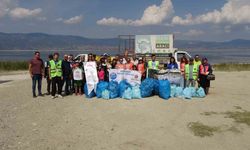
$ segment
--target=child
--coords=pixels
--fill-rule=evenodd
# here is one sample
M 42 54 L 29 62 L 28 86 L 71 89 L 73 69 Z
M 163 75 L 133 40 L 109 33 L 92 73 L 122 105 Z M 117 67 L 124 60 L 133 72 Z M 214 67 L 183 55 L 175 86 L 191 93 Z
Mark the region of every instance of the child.
M 142 58 L 140 58 L 137 66 L 137 70 L 141 73 L 142 77 L 142 80 L 145 79 L 146 76 L 145 65 Z
M 103 68 L 99 67 L 98 71 L 98 75 L 99 81 L 104 81 L 105 76 L 105 72 Z
M 74 87 L 75 89 L 75 95 L 82 95 L 82 90 L 81 90 L 83 78 L 83 72 L 82 68 L 79 67 L 79 63 L 76 63 L 76 64 L 73 70 Z

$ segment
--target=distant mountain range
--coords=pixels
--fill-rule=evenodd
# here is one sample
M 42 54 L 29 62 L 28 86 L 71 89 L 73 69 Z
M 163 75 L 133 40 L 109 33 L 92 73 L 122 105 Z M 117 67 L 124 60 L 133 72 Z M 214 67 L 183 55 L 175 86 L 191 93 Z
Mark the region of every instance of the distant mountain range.
M 93 50 L 117 50 L 118 48 L 119 38 L 99 39 L 92 39 L 78 36 L 64 35 L 53 35 L 41 33 L 0 33 L 0 50 L 31 50 L 35 49 L 44 50 L 56 49 L 65 50 L 80 50 L 84 49 Z M 174 44 L 176 48 L 183 49 L 240 49 L 238 48 L 246 49 L 250 49 L 250 40 L 238 39 L 232 41 L 220 42 L 209 42 L 203 41 L 181 40 L 175 40 Z

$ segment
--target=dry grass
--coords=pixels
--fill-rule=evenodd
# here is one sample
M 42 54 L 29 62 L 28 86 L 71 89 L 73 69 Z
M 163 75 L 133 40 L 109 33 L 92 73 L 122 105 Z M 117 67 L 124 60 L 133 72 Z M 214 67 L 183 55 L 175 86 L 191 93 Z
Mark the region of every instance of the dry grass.
M 213 65 L 213 68 L 217 71 L 250 71 L 250 64 L 246 64 L 232 63 L 224 63 L 222 64 L 217 64 Z
M 28 62 L 26 61 L 0 61 L 0 71 L 13 71 L 24 70 L 28 70 Z
M 188 124 L 188 128 L 193 132 L 195 136 L 204 137 L 209 136 L 207 137 L 212 136 L 213 136 L 215 132 L 220 132 L 220 127 L 212 126 L 205 125 L 199 122 L 191 122 Z

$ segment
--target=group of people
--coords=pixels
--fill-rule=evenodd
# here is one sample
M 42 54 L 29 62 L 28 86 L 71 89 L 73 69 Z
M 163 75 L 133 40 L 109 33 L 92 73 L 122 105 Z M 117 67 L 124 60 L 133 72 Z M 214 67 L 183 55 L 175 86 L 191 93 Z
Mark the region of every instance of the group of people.
M 80 60 L 74 61 L 73 55 L 69 55 L 65 54 L 63 60 L 59 59 L 59 53 L 55 53 L 48 56 L 48 60 L 44 63 L 40 56 L 40 52 L 36 51 L 34 57 L 29 63 L 29 72 L 32 79 L 32 89 L 33 97 L 36 98 L 37 96 L 43 96 L 42 91 L 42 78 L 45 78 L 47 81 L 47 91 L 46 95 L 51 95 L 53 99 L 57 97 L 62 98 L 62 90 L 64 86 L 64 95 L 66 96 L 74 93 L 77 95 L 81 95 L 84 93 L 83 88 L 86 82 L 84 67 L 86 62 L 95 62 L 97 70 L 97 74 L 99 81 L 109 81 L 109 69 L 115 69 L 136 70 L 140 72 L 142 76 L 143 81 L 146 77 L 147 68 L 148 69 L 160 70 L 159 69 L 160 62 L 156 59 L 156 54 L 151 54 L 151 60 L 147 61 L 145 57 L 138 58 L 135 56 L 130 58 L 127 51 L 123 56 L 117 55 L 112 59 L 106 54 L 102 55 L 98 62 L 95 54 L 89 53 L 86 61 L 84 56 L 80 56 Z M 197 81 L 199 86 L 204 88 L 206 95 L 208 91 L 211 82 L 207 79 L 208 74 L 212 74 L 212 69 L 206 58 L 203 58 L 201 62 L 199 55 L 196 55 L 194 59 L 193 58 L 187 59 L 184 55 L 181 59 L 181 62 L 179 67 L 174 57 L 171 57 L 169 63 L 164 65 L 164 69 L 180 69 L 182 75 L 183 75 L 185 86 L 195 86 Z M 36 85 L 38 85 L 38 95 L 36 93 Z
M 200 60 L 200 56 L 196 54 L 194 58 L 190 58 L 189 61 L 184 55 L 181 59 L 180 66 L 181 75 L 182 74 L 184 78 L 184 83 L 185 87 L 195 87 L 196 85 L 196 83 L 198 83 L 198 87 L 202 87 L 204 90 L 206 94 L 208 94 L 210 85 L 210 80 L 206 77 L 208 77 L 208 75 L 212 74 L 213 71 L 211 66 L 208 62 L 208 59 L 206 58 L 205 57 Z

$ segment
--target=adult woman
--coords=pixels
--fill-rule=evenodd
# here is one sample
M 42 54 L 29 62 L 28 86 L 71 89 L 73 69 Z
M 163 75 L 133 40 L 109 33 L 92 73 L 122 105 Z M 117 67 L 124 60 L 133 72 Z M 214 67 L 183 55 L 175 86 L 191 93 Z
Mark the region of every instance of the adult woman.
M 180 68 L 181 74 L 183 77 L 182 76 L 182 81 L 181 82 L 183 83 L 182 87 L 185 87 L 186 85 L 185 72 L 185 65 L 187 65 L 189 63 L 186 57 L 184 56 L 183 56 L 180 61 Z
M 187 65 L 189 63 L 186 57 L 184 56 L 183 56 L 180 61 L 180 70 L 182 75 L 186 74 L 184 73 L 185 71 L 185 65 Z
M 178 69 L 178 63 L 177 65 L 176 61 L 174 57 L 171 57 L 170 59 L 170 63 L 167 65 L 167 69 Z
M 210 80 L 207 79 L 207 76 L 210 74 L 212 74 L 212 68 L 210 64 L 208 62 L 207 58 L 203 58 L 202 60 L 202 64 L 199 67 L 199 75 L 200 85 L 204 90 L 206 94 L 208 94 L 210 85 Z

